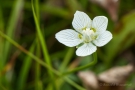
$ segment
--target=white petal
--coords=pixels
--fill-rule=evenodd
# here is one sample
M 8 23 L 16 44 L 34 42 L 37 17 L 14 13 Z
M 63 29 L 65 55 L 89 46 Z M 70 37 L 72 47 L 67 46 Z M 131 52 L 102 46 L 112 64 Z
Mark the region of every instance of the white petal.
M 77 45 L 81 43 L 83 41 L 79 38 L 78 34 L 79 35 L 76 31 L 69 29 L 65 29 L 67 30 L 63 30 L 57 33 L 56 32 L 55 38 L 61 43 L 67 46 L 72 47 Z
M 74 17 L 72 23 L 72 24 L 75 30 L 79 31 L 80 33 L 82 29 L 85 28 L 90 28 L 91 24 L 91 20 L 87 14 L 83 12 L 79 11 L 76 11 L 75 15 L 74 13 Z
M 97 32 L 101 33 L 105 31 L 107 29 L 108 21 L 107 17 L 103 16 L 98 16 L 94 18 L 92 22 L 92 28 L 94 28 Z
M 76 52 L 76 55 L 81 56 L 85 56 L 89 55 L 93 53 L 97 50 L 96 46 L 91 43 L 85 43 L 85 44 L 79 47 Z
M 93 42 L 95 45 L 100 47 L 105 45 L 106 44 L 112 39 L 112 35 L 111 32 L 107 31 L 104 32 L 98 36 L 96 40 L 93 41 Z

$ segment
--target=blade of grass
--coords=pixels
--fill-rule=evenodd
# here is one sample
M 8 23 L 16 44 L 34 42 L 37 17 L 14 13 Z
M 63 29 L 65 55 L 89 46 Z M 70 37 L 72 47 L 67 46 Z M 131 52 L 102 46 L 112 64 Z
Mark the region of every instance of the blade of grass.
M 39 38 L 40 43 L 43 50 L 44 59 L 49 66 L 52 67 L 50 58 L 48 53 L 46 44 L 43 36 L 40 28 L 39 21 L 36 15 L 33 3 L 33 0 L 32 1 L 32 9 L 35 22 L 36 26 L 37 33 Z M 51 79 L 51 81 L 53 81 L 54 77 L 53 73 L 49 70 L 48 69 L 48 73 Z M 55 86 L 54 82 L 51 83 L 53 84 L 53 88 L 55 88 Z
M 1 6 L 0 7 L 0 31 L 3 31 L 4 29 L 4 22 L 3 17 L 4 19 L 3 15 L 3 12 Z
M 47 64 L 45 63 L 40 59 L 34 55 L 30 52 L 29 52 L 21 46 L 16 42 L 2 32 L 0 30 L 0 36 L 1 36 L 7 40 L 16 47 L 24 53 L 32 58 L 37 62 L 51 71 L 57 75 L 60 76 L 60 73 L 56 70 L 51 67 Z
M 1 74 L 4 64 L 3 51 L 4 51 L 3 47 L 4 49 L 4 41 L 2 37 L 0 37 L 0 85 L 1 85 L 3 81 L 2 82 Z M 2 7 L 0 5 L 0 30 L 2 33 L 4 29 L 4 25 L 3 14 Z M 3 88 L 3 90 L 4 90 L 4 89 Z
M 45 12 L 49 14 L 53 15 L 66 19 L 70 19 L 71 13 L 66 9 L 59 7 L 53 7 L 52 4 L 44 3 L 42 4 L 41 2 L 40 6 L 41 10 L 39 11 L 44 12 Z M 30 11 L 31 11 L 31 3 L 30 2 L 26 2 L 24 8 Z
M 41 71 L 40 64 L 39 63 L 34 63 L 36 64 L 35 67 L 35 90 L 43 90 L 42 80 L 41 82 L 40 78 Z M 35 0 L 35 4 L 34 2 L 35 6 L 35 10 L 37 17 L 37 19 L 40 26 L 40 13 L 39 4 L 39 0 Z M 37 44 L 38 42 L 37 46 L 36 50 L 37 48 L 37 53 L 35 54 L 39 57 L 41 57 L 41 50 L 40 46 L 39 42 L 40 44 L 39 39 L 37 39 Z
M 38 63 L 34 63 L 36 64 L 35 67 L 35 90 L 42 90 L 43 89 L 42 84 L 41 80 L 40 82 L 40 77 L 41 71 L 40 64 Z M 37 45 L 36 50 L 37 48 L 36 52 L 37 50 L 36 55 L 36 56 L 41 57 L 41 50 L 39 42 L 39 40 L 37 40 Z
M 11 16 L 10 16 L 6 31 L 6 33 L 10 38 L 14 38 L 13 35 L 14 35 L 16 24 L 17 26 L 18 19 L 20 15 L 23 8 L 24 0 L 15 0 L 15 5 L 13 5 L 13 9 L 11 13 Z M 4 61 L 3 59 L 4 63 L 5 63 L 8 57 L 9 52 L 10 50 L 11 44 L 7 41 L 5 41 L 5 45 L 3 46 L 5 46 L 4 51 L 4 55 L 3 53 L 4 57 L 3 55 Z
M 17 90 L 24 90 L 24 88 L 28 74 L 28 72 L 29 72 L 32 61 L 32 58 L 30 56 L 26 56 L 24 59 L 24 61 L 21 69 L 19 74 L 17 86 Z M 34 53 L 34 48 L 35 50 L 36 43 L 34 42 L 31 47 L 30 46 L 29 52 Z
M 65 81 L 76 88 L 78 90 L 86 90 L 86 89 L 80 86 L 67 77 L 64 77 Z
M 67 82 L 68 83 L 72 86 L 76 88 L 76 90 L 87 90 L 77 84 L 68 77 L 70 76 L 64 76 L 66 77 L 61 77 L 55 78 L 54 82 L 58 82 L 56 83 L 57 85 L 58 90 L 61 90 L 61 85 L 62 87 L 63 83 Z M 48 85 L 49 86 L 45 89 L 48 90 L 49 90 L 50 86 Z
M 4 42 L 3 40 L 0 36 L 0 72 L 2 69 L 2 67 L 4 63 L 2 62 L 4 61 L 3 58 L 3 48 L 4 44 L 3 46 Z M 0 7 L 0 31 L 3 32 L 4 28 L 4 27 L 3 14 L 1 6 Z
M 35 3 L 35 11 L 38 22 L 39 26 L 40 24 L 40 13 L 39 4 L 39 0 L 35 0 L 34 5 Z

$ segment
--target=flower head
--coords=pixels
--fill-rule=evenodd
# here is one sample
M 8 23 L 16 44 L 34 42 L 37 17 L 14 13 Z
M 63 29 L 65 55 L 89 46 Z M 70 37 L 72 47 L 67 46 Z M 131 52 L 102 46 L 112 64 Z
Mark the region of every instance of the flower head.
M 103 46 L 109 42 L 112 38 L 112 34 L 108 31 L 106 30 L 108 22 L 108 19 L 104 16 L 98 16 L 96 17 L 92 20 L 90 19 L 88 15 L 83 12 L 79 11 L 76 11 L 75 15 L 74 13 L 74 17 L 72 23 L 72 24 L 75 30 L 69 29 L 63 30 L 57 33 L 56 34 L 55 36 L 58 41 L 63 44 L 70 47 L 78 46 L 78 48 L 76 52 L 77 55 L 80 56 L 85 56 L 89 55 L 93 53 L 97 50 L 97 47 L 96 46 L 100 47 Z

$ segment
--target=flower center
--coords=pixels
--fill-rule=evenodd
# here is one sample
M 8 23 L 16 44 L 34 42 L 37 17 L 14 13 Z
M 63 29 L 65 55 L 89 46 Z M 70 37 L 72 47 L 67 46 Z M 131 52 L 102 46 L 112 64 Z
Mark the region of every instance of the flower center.
M 97 37 L 97 36 L 94 30 L 89 28 L 85 28 L 87 29 L 83 29 L 82 34 L 83 35 L 79 34 L 79 38 L 83 40 L 85 42 L 83 43 L 88 43 L 96 39 Z

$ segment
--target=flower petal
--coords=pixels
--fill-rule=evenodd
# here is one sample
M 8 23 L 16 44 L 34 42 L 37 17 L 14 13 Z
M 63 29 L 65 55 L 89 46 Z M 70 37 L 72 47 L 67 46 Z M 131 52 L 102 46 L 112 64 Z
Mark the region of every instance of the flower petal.
M 105 45 L 106 44 L 112 39 L 112 35 L 111 32 L 107 31 L 105 31 L 105 32 L 99 35 L 96 40 L 93 41 L 93 42 L 95 45 L 100 47 Z
M 94 18 L 92 22 L 92 29 L 93 27 L 96 31 L 97 32 L 101 33 L 105 31 L 106 31 L 107 25 L 108 25 L 108 21 L 107 17 L 103 16 L 98 16 Z
M 77 45 L 81 43 L 83 41 L 79 38 L 78 34 L 79 35 L 77 32 L 71 29 L 65 29 L 67 30 L 63 30 L 57 33 L 56 32 L 55 38 L 61 43 L 67 46 L 72 47 Z
M 91 43 L 85 43 L 85 44 L 79 47 L 76 52 L 76 55 L 81 56 L 85 56 L 89 55 L 93 53 L 97 50 L 96 46 Z
M 75 15 L 74 13 L 74 18 L 72 22 L 72 24 L 75 30 L 79 31 L 80 33 L 82 29 L 85 28 L 90 28 L 91 24 L 91 20 L 87 14 L 83 12 L 79 11 L 76 11 Z

